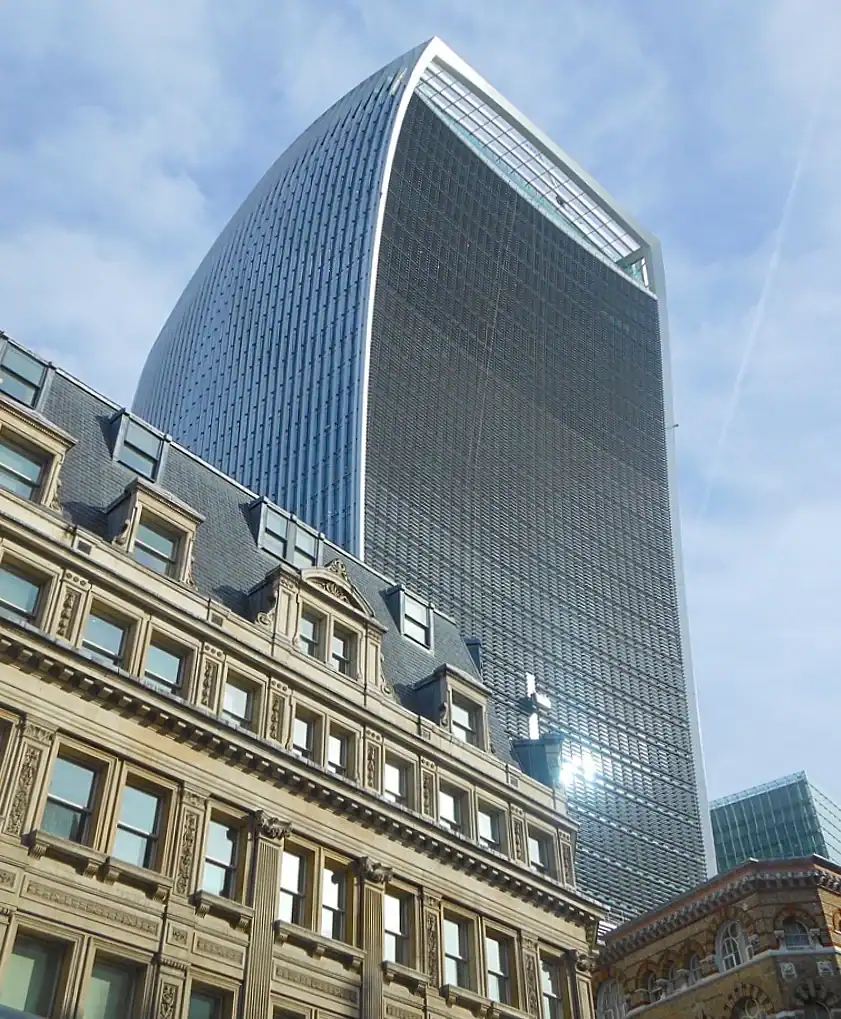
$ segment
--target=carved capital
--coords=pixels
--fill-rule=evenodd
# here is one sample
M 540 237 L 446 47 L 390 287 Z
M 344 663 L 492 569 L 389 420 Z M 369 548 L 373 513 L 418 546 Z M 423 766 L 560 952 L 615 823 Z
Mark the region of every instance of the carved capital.
M 385 885 L 392 877 L 393 873 L 393 869 L 380 864 L 376 862 L 370 857 L 360 857 L 355 862 L 355 868 L 359 877 L 366 882 L 377 885 Z
M 38 743 L 45 745 L 49 745 L 55 737 L 56 730 L 30 721 L 25 721 L 22 727 L 22 735 L 26 738 Z
M 254 813 L 255 828 L 259 836 L 269 840 L 281 840 L 290 834 L 292 826 L 290 822 L 282 820 L 276 816 L 271 815 L 267 812 L 261 810 Z

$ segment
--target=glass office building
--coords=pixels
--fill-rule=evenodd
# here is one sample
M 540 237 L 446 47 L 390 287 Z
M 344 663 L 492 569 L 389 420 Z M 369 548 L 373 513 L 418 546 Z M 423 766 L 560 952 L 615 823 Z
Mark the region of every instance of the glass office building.
M 673 897 L 703 878 L 712 856 L 695 701 L 685 628 L 672 474 L 667 331 L 662 264 L 657 242 L 623 213 L 590 177 L 438 39 L 385 66 L 335 104 L 291 145 L 257 185 L 208 253 L 164 326 L 142 373 L 135 410 L 244 484 L 281 503 L 379 570 L 405 577 L 481 639 L 484 672 L 512 738 L 529 733 L 526 675 L 551 699 L 541 726 L 566 734 L 563 775 L 580 828 L 579 867 L 582 884 L 625 916 Z
M 728 870 L 748 859 L 788 859 L 817 854 L 841 865 L 841 807 L 810 783 L 804 771 L 711 802 L 711 815 L 717 864 L 720 873 Z

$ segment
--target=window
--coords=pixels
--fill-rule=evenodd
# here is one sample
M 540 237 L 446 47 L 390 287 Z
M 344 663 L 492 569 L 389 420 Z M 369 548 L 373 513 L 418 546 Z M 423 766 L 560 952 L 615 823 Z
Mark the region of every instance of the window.
M 85 1019 L 126 1019 L 131 1015 L 137 973 L 135 969 L 111 961 L 97 960 L 94 964 L 85 1000 L 84 1013 Z
M 624 993 L 616 980 L 611 979 L 601 984 L 598 991 L 597 1000 L 597 1019 L 625 1019 L 627 1011 L 626 1001 Z
M 42 592 L 42 584 L 26 573 L 5 563 L 0 568 L 0 606 L 13 613 L 21 619 L 32 622 L 36 616 Z
M 0 1005 L 42 1017 L 50 1016 L 55 1004 L 64 956 L 64 947 L 57 943 L 32 937 L 19 933 L 6 965 L 2 987 L 0 991 Z
M 500 811 L 480 804 L 477 817 L 479 842 L 485 847 L 499 851 L 502 849 L 502 828 Z
M 91 612 L 88 617 L 87 623 L 82 642 L 82 646 L 91 652 L 100 661 L 119 667 L 123 665 L 127 642 L 128 628 L 125 624 L 98 612 Z
M 186 653 L 180 653 L 153 640 L 149 645 L 144 676 L 158 686 L 170 692 L 178 692 L 182 683 Z
M 143 868 L 154 868 L 157 859 L 162 809 L 162 798 L 137 785 L 130 783 L 124 787 L 114 845 L 113 854 L 116 858 Z
M 479 745 L 479 709 L 473 704 L 461 698 L 453 697 L 451 711 L 451 732 L 458 739 L 475 746 Z
M 783 925 L 783 935 L 785 948 L 789 950 L 794 950 L 807 949 L 811 947 L 811 939 L 808 929 L 801 923 L 794 919 L 786 919 Z
M 2 434 L 0 438 L 0 487 L 28 501 L 37 501 L 39 496 L 47 462 L 47 457 L 13 441 Z
M 287 535 L 289 523 L 288 519 L 266 505 L 264 512 L 263 528 L 261 545 L 264 549 L 280 558 L 286 558 L 287 540 Z
M 344 675 L 351 675 L 353 670 L 353 660 L 354 636 L 348 631 L 334 625 L 331 644 L 331 666 Z
M 202 889 L 212 894 L 231 899 L 236 893 L 237 859 L 239 844 L 239 832 L 237 828 L 222 821 L 211 819 L 208 824 Z
M 317 561 L 317 537 L 304 530 L 301 526 L 296 524 L 295 533 L 295 539 L 293 557 L 293 564 L 300 568 L 310 567 L 316 565 Z
M 94 768 L 60 755 L 55 761 L 52 777 L 41 824 L 42 829 L 51 834 L 79 843 L 85 843 L 90 835 L 89 831 L 92 814 L 97 773 Z
M 430 610 L 429 606 L 408 595 L 404 595 L 403 604 L 403 634 L 427 649 L 431 646 Z
M 322 881 L 321 935 L 337 940 L 345 940 L 346 895 L 346 874 L 342 869 L 335 865 L 328 863 L 323 868 Z
M 299 630 L 299 647 L 306 654 L 313 657 L 320 657 L 321 631 L 322 619 L 308 611 L 304 610 L 301 615 Z
M 245 681 L 229 676 L 226 680 L 223 697 L 223 705 L 222 716 L 227 720 L 245 729 L 253 729 L 254 703 L 255 697 L 253 687 Z
M 506 940 L 493 936 L 487 936 L 485 942 L 487 965 L 487 996 L 494 1001 L 504 1003 L 511 1003 L 510 954 L 510 946 Z
M 144 513 L 137 527 L 133 548 L 133 556 L 136 561 L 160 574 L 171 577 L 176 575 L 178 566 L 178 554 L 181 535 L 162 525 L 148 523 Z
M 407 897 L 388 892 L 386 892 L 383 899 L 384 933 L 384 959 L 394 962 L 404 965 L 409 965 L 409 901 Z
M 187 1019 L 222 1019 L 223 998 L 218 994 L 208 991 L 193 989 L 190 994 L 189 1007 Z
M 697 954 L 693 954 L 689 959 L 686 967 L 688 974 L 688 980 L 690 985 L 694 985 L 700 981 L 702 977 L 701 966 L 701 957 Z
M 728 971 L 740 965 L 748 960 L 749 956 L 747 939 L 744 930 L 739 922 L 734 920 L 726 923 L 721 927 L 718 933 L 716 947 L 716 953 L 719 969 L 723 971 Z
M 439 788 L 438 804 L 439 808 L 439 822 L 453 832 L 464 832 L 464 797 L 462 791 L 441 784 Z
M 347 776 L 349 772 L 352 741 L 350 734 L 331 728 L 327 743 L 327 769 L 337 775 Z
M 150 480 L 154 480 L 159 470 L 162 450 L 162 440 L 137 421 L 128 418 L 126 422 L 122 444 L 118 458 L 121 463 Z
M 541 991 L 543 1003 L 543 1019 L 564 1019 L 564 1011 L 562 985 L 559 963 L 555 960 L 542 957 L 540 961 L 541 973 Z
M 469 925 L 467 921 L 452 917 L 445 916 L 443 922 L 444 964 L 444 971 L 445 983 L 469 989 L 470 977 L 469 938 Z
M 529 866 L 534 870 L 542 874 L 549 874 L 553 873 L 552 849 L 549 837 L 529 828 L 528 837 L 528 846 Z
M 654 973 L 650 973 L 647 979 L 646 986 L 648 993 L 648 999 L 650 1003 L 658 1002 L 663 996 L 661 987 L 657 975 Z
M 383 792 L 384 798 L 391 802 L 409 807 L 409 765 L 395 758 L 386 758 L 384 766 L 383 779 Z
M 0 390 L 29 407 L 34 407 L 44 380 L 45 366 L 39 361 L 8 343 L 6 343 L 0 363 Z
M 307 760 L 313 760 L 315 751 L 315 722 L 312 717 L 296 713 L 292 727 L 292 747 L 293 753 Z
M 307 924 L 306 909 L 306 860 L 302 854 L 284 849 L 281 860 L 279 904 L 279 919 L 285 922 L 303 926 Z

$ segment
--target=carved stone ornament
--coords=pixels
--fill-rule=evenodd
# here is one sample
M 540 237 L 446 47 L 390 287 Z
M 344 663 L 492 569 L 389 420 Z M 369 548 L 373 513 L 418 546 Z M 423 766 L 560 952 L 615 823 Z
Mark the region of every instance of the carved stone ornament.
M 56 511 L 61 511 L 60 492 L 62 484 L 61 478 L 58 478 L 55 483 L 52 495 L 49 502 L 49 508 Z
M 49 745 L 55 736 L 56 730 L 51 728 L 45 727 L 27 720 L 22 727 L 22 735 L 26 738 L 45 745 Z
M 279 597 L 280 586 L 278 575 L 275 575 L 265 587 L 263 595 L 263 607 L 255 614 L 255 622 L 259 625 L 271 629 L 274 623 L 274 619 Z
M 326 570 L 338 576 L 346 583 L 351 584 L 351 582 L 345 563 L 339 559 L 332 559 L 326 566 Z
M 219 667 L 217 663 L 211 660 L 207 660 L 204 665 L 201 689 L 201 704 L 207 708 L 211 708 L 214 696 L 216 683 L 216 679 Z
M 379 885 L 384 885 L 391 880 L 393 873 L 393 869 L 385 866 L 374 861 L 369 857 L 360 857 L 355 862 L 356 870 L 359 877 L 368 883 Z
M 186 895 L 189 887 L 193 861 L 197 838 L 199 817 L 194 812 L 185 812 L 181 845 L 176 877 L 175 889 L 178 895 Z
M 287 821 L 283 821 L 276 816 L 270 815 L 264 811 L 258 811 L 255 816 L 256 829 L 259 835 L 270 840 L 277 840 L 285 838 L 291 832 L 291 823 Z
M 422 782 L 423 812 L 428 816 L 432 816 L 433 812 L 433 775 L 426 770 L 423 774 Z
M 526 975 L 526 985 L 527 1009 L 530 1015 L 535 1016 L 540 1016 L 539 987 L 536 958 L 533 954 L 528 954 L 525 959 Z
M 314 586 L 325 592 L 331 598 L 344 604 L 354 607 L 348 592 L 338 583 L 327 580 L 316 578 L 313 582 Z
M 127 544 L 132 522 L 132 515 L 128 515 L 121 525 L 120 529 L 115 535 L 112 543 L 120 547 L 125 547 Z
M 367 746 L 366 761 L 366 783 L 369 788 L 377 788 L 378 784 L 377 778 L 379 753 L 377 747 L 373 745 Z
M 524 842 L 524 827 L 522 818 L 513 818 L 514 849 L 514 855 L 516 860 L 521 861 L 525 861 Z
M 177 985 L 169 983 L 163 983 L 161 987 L 161 991 L 158 1010 L 158 1019 L 175 1019 L 177 1013 L 178 999 L 179 994 Z
M 425 949 L 426 971 L 430 978 L 431 985 L 436 988 L 440 986 L 439 949 L 439 925 L 438 914 L 431 912 L 427 912 L 425 922 Z
M 32 791 L 39 767 L 42 754 L 42 750 L 34 746 L 27 746 L 24 755 L 19 774 L 17 787 L 10 808 L 6 822 L 5 831 L 11 835 L 20 835 L 28 808 Z
M 275 694 L 272 698 L 268 734 L 269 738 L 277 742 L 281 742 L 281 731 L 283 715 L 283 701 L 282 697 Z
M 76 589 L 72 588 L 68 588 L 65 593 L 63 599 L 57 626 L 57 636 L 64 639 L 68 638 L 78 605 L 80 601 L 80 592 Z
M 596 957 L 589 953 L 574 953 L 576 970 L 581 973 L 590 974 L 595 970 L 597 963 Z

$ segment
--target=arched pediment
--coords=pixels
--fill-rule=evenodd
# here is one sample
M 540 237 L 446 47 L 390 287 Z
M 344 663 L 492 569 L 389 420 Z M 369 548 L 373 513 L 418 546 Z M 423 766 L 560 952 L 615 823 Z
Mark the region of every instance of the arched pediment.
M 343 561 L 336 558 L 323 567 L 315 567 L 302 570 L 301 576 L 304 583 L 323 593 L 328 597 L 340 602 L 369 618 L 374 618 L 374 609 L 352 582 Z

